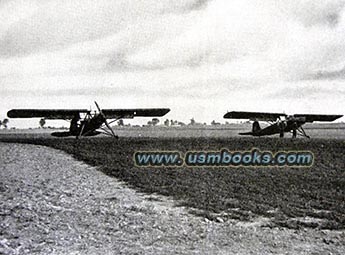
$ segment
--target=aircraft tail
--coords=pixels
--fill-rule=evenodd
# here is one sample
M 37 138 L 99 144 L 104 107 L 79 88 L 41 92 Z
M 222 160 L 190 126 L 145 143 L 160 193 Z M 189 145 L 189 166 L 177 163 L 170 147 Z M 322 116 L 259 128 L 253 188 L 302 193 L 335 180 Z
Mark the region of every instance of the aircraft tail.
M 261 128 L 258 121 L 254 121 L 253 124 L 252 129 L 252 133 L 255 133 L 261 130 Z
M 257 135 L 257 134 L 261 129 L 261 128 L 258 121 L 254 121 L 252 126 L 252 130 L 251 132 L 247 132 L 239 133 L 239 135 L 253 135 L 253 136 Z

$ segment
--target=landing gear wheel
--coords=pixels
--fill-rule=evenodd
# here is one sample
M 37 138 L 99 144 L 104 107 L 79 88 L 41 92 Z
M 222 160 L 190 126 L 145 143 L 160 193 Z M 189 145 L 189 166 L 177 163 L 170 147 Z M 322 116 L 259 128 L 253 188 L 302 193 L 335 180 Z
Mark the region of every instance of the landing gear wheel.
M 297 130 L 295 129 L 293 129 L 292 133 L 292 137 L 294 140 L 297 136 Z

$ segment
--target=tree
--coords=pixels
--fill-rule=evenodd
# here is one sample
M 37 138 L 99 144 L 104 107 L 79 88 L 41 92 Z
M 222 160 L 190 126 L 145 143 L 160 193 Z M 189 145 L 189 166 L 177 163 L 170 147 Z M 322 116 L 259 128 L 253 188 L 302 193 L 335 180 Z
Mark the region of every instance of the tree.
M 169 126 L 170 122 L 169 119 L 166 119 L 164 122 L 165 127 L 166 126 Z
M 4 121 L 0 121 L 0 126 L 1 128 L 1 124 L 6 130 L 7 128 L 7 124 L 8 126 L 9 121 L 6 117 L 5 119 L 2 120 Z
M 158 124 L 160 122 L 158 118 L 153 118 L 152 121 L 152 125 L 154 126 Z
M 119 119 L 121 120 L 117 120 L 119 121 L 117 122 L 118 126 L 124 126 L 124 122 L 123 119 Z
M 190 124 L 188 125 L 195 125 L 196 122 L 195 121 L 193 117 L 190 121 Z
M 45 127 L 43 126 L 47 123 L 46 122 L 44 118 L 41 118 L 39 122 L 40 127 L 43 128 Z
M 220 125 L 220 123 L 215 121 L 214 119 L 211 123 L 211 125 Z

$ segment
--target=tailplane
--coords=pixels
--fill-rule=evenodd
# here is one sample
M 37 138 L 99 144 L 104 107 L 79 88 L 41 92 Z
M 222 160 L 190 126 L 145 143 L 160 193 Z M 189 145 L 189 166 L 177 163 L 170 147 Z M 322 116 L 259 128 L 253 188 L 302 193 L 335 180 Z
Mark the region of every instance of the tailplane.
M 253 135 L 253 132 L 245 132 L 243 133 L 239 133 L 239 135 Z
M 72 136 L 71 132 L 67 131 L 68 132 L 55 132 L 51 133 L 52 136 L 59 137 L 65 137 Z

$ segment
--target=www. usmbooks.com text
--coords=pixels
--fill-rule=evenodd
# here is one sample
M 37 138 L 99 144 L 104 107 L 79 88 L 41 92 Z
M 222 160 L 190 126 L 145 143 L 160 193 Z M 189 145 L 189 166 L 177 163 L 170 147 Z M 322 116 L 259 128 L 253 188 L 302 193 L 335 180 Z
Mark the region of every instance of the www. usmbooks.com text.
M 261 151 L 258 149 L 253 149 L 249 151 L 230 151 L 226 149 L 223 149 L 219 151 L 189 151 L 183 154 L 183 153 L 176 151 L 143 151 L 135 152 L 133 156 L 134 164 L 140 167 L 160 167 L 158 166 L 175 167 L 183 166 L 190 167 L 202 167 L 206 166 L 211 167 L 237 167 L 241 166 L 252 167 L 274 167 L 276 166 L 281 167 L 285 166 L 296 167 L 309 167 L 313 165 L 314 159 L 313 153 L 309 151 L 279 151 L 275 153 L 268 151 Z

